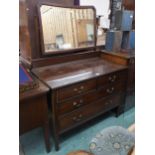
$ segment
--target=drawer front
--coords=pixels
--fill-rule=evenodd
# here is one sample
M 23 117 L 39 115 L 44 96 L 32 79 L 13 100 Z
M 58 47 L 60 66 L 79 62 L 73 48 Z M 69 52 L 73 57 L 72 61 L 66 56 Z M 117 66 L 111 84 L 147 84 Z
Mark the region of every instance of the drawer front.
M 58 90 L 58 101 L 62 101 L 63 100 L 71 97 L 74 96 L 81 94 L 89 90 L 95 89 L 96 87 L 96 80 L 94 79 L 92 80 L 90 80 L 83 82 L 70 86 L 63 88 Z
M 92 91 L 91 91 L 83 95 L 81 95 L 79 96 L 64 102 L 58 103 L 59 105 L 58 112 L 61 116 L 62 115 L 77 109 L 80 108 L 85 105 L 91 103 L 96 100 L 98 99 L 97 92 L 98 91 L 94 90 Z
M 108 85 L 101 89 L 95 90 L 79 96 L 74 98 L 67 101 L 58 103 L 59 104 L 58 113 L 61 115 L 65 114 L 72 111 L 82 107 L 83 106 L 87 104 L 89 104 L 97 100 L 110 95 L 121 92 L 125 92 L 125 84 L 123 83 L 120 83 L 116 84 L 112 84 Z
M 107 111 L 117 106 L 121 103 L 122 96 L 120 95 L 113 95 L 99 100 L 98 101 L 91 104 L 85 106 L 63 117 L 60 116 L 59 119 L 59 132 L 66 129 L 74 126 L 75 125 L 79 124 L 84 121 L 88 119 L 98 115 L 99 114 Z
M 121 71 L 113 73 L 103 76 L 99 77 L 97 81 L 97 85 L 98 87 L 102 87 L 107 84 L 113 84 L 119 81 L 124 82 L 125 82 L 125 81 L 127 78 L 127 70 L 122 70 L 124 71 Z
M 98 98 L 105 97 L 111 95 L 113 95 L 119 93 L 125 93 L 126 89 L 126 83 L 120 83 L 116 84 L 111 84 L 104 87 L 100 89 L 99 89 L 97 94 Z

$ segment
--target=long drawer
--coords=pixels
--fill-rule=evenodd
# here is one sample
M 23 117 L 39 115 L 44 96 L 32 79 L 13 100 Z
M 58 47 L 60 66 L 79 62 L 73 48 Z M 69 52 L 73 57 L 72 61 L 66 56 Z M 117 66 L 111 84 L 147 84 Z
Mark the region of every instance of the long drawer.
M 98 87 L 102 87 L 106 84 L 113 84 L 119 82 L 119 81 L 124 82 L 125 82 L 125 81 L 127 77 L 127 70 L 122 70 L 124 71 L 120 71 L 112 73 L 102 76 L 97 79 L 97 85 Z
M 118 106 L 121 102 L 121 95 L 112 95 L 105 98 L 103 98 L 91 104 L 85 106 L 77 110 L 72 112 L 67 115 L 62 117 L 60 115 L 59 120 L 59 131 L 64 130 L 71 127 L 84 121 L 103 112 L 105 112 L 113 108 Z
M 117 93 L 118 93 L 125 90 L 125 84 L 123 83 L 120 83 L 116 84 L 111 84 L 107 85 L 103 88 L 91 91 L 87 93 L 73 98 L 63 102 L 57 103 L 59 104 L 58 113 L 61 115 L 65 114 L 72 111 L 82 107 L 83 106 L 91 103 L 94 102 L 94 101 L 104 97 L 110 95 Z
M 58 90 L 58 101 L 61 101 L 67 98 L 81 94 L 85 92 L 96 88 L 96 79 L 91 79 L 93 80 L 83 81 L 85 82 L 80 82 L 80 83 L 69 86 L 63 88 Z

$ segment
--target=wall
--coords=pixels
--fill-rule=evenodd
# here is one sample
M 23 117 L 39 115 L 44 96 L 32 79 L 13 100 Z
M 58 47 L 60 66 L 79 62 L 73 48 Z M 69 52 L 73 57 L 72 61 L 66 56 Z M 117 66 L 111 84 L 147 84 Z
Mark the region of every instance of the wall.
M 95 6 L 95 7 L 97 11 L 97 15 L 102 15 L 107 16 L 107 15 L 109 8 L 110 0 L 80 0 L 80 5 L 91 5 Z

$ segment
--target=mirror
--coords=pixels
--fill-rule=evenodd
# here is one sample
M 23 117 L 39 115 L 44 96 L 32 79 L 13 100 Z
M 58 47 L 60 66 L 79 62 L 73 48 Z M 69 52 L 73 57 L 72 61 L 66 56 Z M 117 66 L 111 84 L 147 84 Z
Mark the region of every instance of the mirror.
M 95 11 L 93 7 L 73 7 L 69 8 L 57 6 L 45 5 L 40 5 L 39 9 L 40 15 L 41 32 L 42 36 L 42 47 L 43 53 L 47 54 L 50 53 L 58 53 L 66 51 L 72 51 L 76 49 L 90 48 L 95 47 L 95 30 Z

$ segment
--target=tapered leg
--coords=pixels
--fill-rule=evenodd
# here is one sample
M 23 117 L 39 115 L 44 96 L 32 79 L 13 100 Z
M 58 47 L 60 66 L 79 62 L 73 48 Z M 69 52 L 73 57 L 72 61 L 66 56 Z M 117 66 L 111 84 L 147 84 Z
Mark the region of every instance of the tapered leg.
M 117 107 L 116 110 L 116 117 L 119 117 L 124 111 L 122 106 L 121 105 Z
M 49 128 L 49 124 L 47 121 L 44 126 L 44 138 L 46 147 L 46 151 L 49 153 L 51 151 L 50 140 L 50 135 Z
M 53 133 L 55 145 L 55 150 L 58 151 L 59 149 L 59 136 L 56 130 L 54 129 L 53 128 Z
M 55 150 L 58 151 L 59 149 L 59 143 L 55 142 Z

